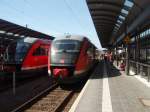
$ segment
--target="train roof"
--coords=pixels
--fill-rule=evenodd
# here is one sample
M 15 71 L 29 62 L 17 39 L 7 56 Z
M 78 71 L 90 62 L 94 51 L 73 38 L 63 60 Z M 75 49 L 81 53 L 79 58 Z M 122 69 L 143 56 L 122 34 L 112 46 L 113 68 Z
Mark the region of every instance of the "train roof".
M 79 35 L 64 35 L 66 36 L 61 36 L 54 39 L 55 40 L 63 40 L 67 39 L 65 40 L 72 39 L 70 40 L 74 39 L 73 40 L 83 41 L 84 38 L 88 39 L 87 38 L 87 37 Z
M 37 41 L 37 40 L 41 40 L 45 42 L 49 42 L 51 40 L 46 39 L 42 39 L 31 37 L 26 37 L 18 40 L 24 42 L 29 43 L 33 43 Z
M 32 37 L 28 37 L 21 39 L 22 40 L 24 41 L 22 42 L 33 43 L 39 39 L 37 38 L 32 38 L 34 37 L 30 38 Z

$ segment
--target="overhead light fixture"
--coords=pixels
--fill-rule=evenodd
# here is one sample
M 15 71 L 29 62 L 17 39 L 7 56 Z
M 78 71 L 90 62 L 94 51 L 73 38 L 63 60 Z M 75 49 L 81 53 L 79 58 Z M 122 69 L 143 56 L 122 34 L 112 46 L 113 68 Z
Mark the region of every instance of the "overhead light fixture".
M 120 27 L 120 24 L 117 24 L 116 22 L 115 26 Z
M 119 15 L 119 18 L 123 20 L 125 20 L 125 17 L 121 15 Z
M 14 34 L 14 36 L 19 36 L 19 34 Z
M 115 25 L 114 29 L 118 30 L 119 28 L 120 27 L 116 27 Z
M 7 32 L 6 35 L 13 35 L 13 33 L 11 32 Z
M 128 11 L 124 9 L 122 9 L 121 12 L 122 13 L 126 15 L 128 15 Z
M 26 37 L 23 35 L 19 36 L 22 37 Z
M 0 30 L 0 33 L 3 33 L 1 34 L 6 33 L 6 31 Z
M 113 32 L 117 32 L 119 30 L 114 29 Z
M 123 24 L 122 23 L 122 21 L 118 20 L 117 19 L 117 23 Z
M 117 32 L 122 24 L 125 20 L 131 8 L 133 7 L 134 3 L 133 4 L 132 0 L 125 0 L 123 8 L 122 7 L 121 11 L 120 15 L 119 15 L 116 23 L 113 31 L 116 32 Z
M 131 0 L 125 0 L 125 1 L 124 5 L 130 8 L 134 5 L 132 1 L 131 3 Z

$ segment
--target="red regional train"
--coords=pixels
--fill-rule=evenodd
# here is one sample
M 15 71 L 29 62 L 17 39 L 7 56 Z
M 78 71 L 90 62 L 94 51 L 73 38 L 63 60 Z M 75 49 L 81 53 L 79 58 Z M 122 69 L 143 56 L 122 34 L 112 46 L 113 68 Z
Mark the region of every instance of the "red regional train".
M 51 42 L 51 40 L 47 40 L 41 39 L 36 38 L 26 37 L 13 42 L 7 47 L 5 52 L 4 55 L 4 60 L 3 65 L 4 63 L 3 69 L 2 71 L 10 73 L 11 72 L 15 72 L 20 73 L 21 71 L 21 77 L 27 77 L 31 75 L 32 74 L 26 74 L 27 73 L 32 73 L 36 75 L 34 72 L 36 72 L 43 71 L 43 70 L 47 71 L 48 55 L 49 50 Z M 24 74 L 25 72 L 25 75 Z
M 96 49 L 94 45 L 85 37 L 81 36 L 70 35 L 60 38 L 55 38 L 52 42 L 48 60 L 48 73 L 54 77 L 60 84 L 68 84 L 75 83 L 82 80 L 86 75 L 87 77 L 87 71 L 89 71 L 92 66 L 93 68 L 93 66 L 95 62 L 95 53 Z

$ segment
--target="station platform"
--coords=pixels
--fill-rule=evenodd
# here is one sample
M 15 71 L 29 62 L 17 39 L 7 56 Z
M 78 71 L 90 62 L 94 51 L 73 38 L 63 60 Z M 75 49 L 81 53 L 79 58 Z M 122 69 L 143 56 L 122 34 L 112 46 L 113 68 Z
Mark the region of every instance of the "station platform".
M 150 112 L 150 88 L 138 80 L 133 76 L 128 76 L 124 74 L 126 73 L 121 72 L 113 65 L 107 62 L 102 61 L 96 66 L 95 70 L 87 82 L 76 100 L 72 106 L 69 112 Z

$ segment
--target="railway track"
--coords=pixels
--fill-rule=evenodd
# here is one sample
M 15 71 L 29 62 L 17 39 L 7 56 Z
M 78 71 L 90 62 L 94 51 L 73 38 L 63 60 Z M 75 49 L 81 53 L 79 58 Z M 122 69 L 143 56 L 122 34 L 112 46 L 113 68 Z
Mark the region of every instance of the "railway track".
M 40 93 L 38 95 L 26 102 L 22 105 L 13 110 L 12 112 L 18 112 L 22 111 L 27 112 L 58 112 L 62 111 L 67 104 L 70 100 L 74 94 L 76 92 L 69 90 L 64 90 L 57 86 L 59 85 L 56 84 L 51 87 Z

